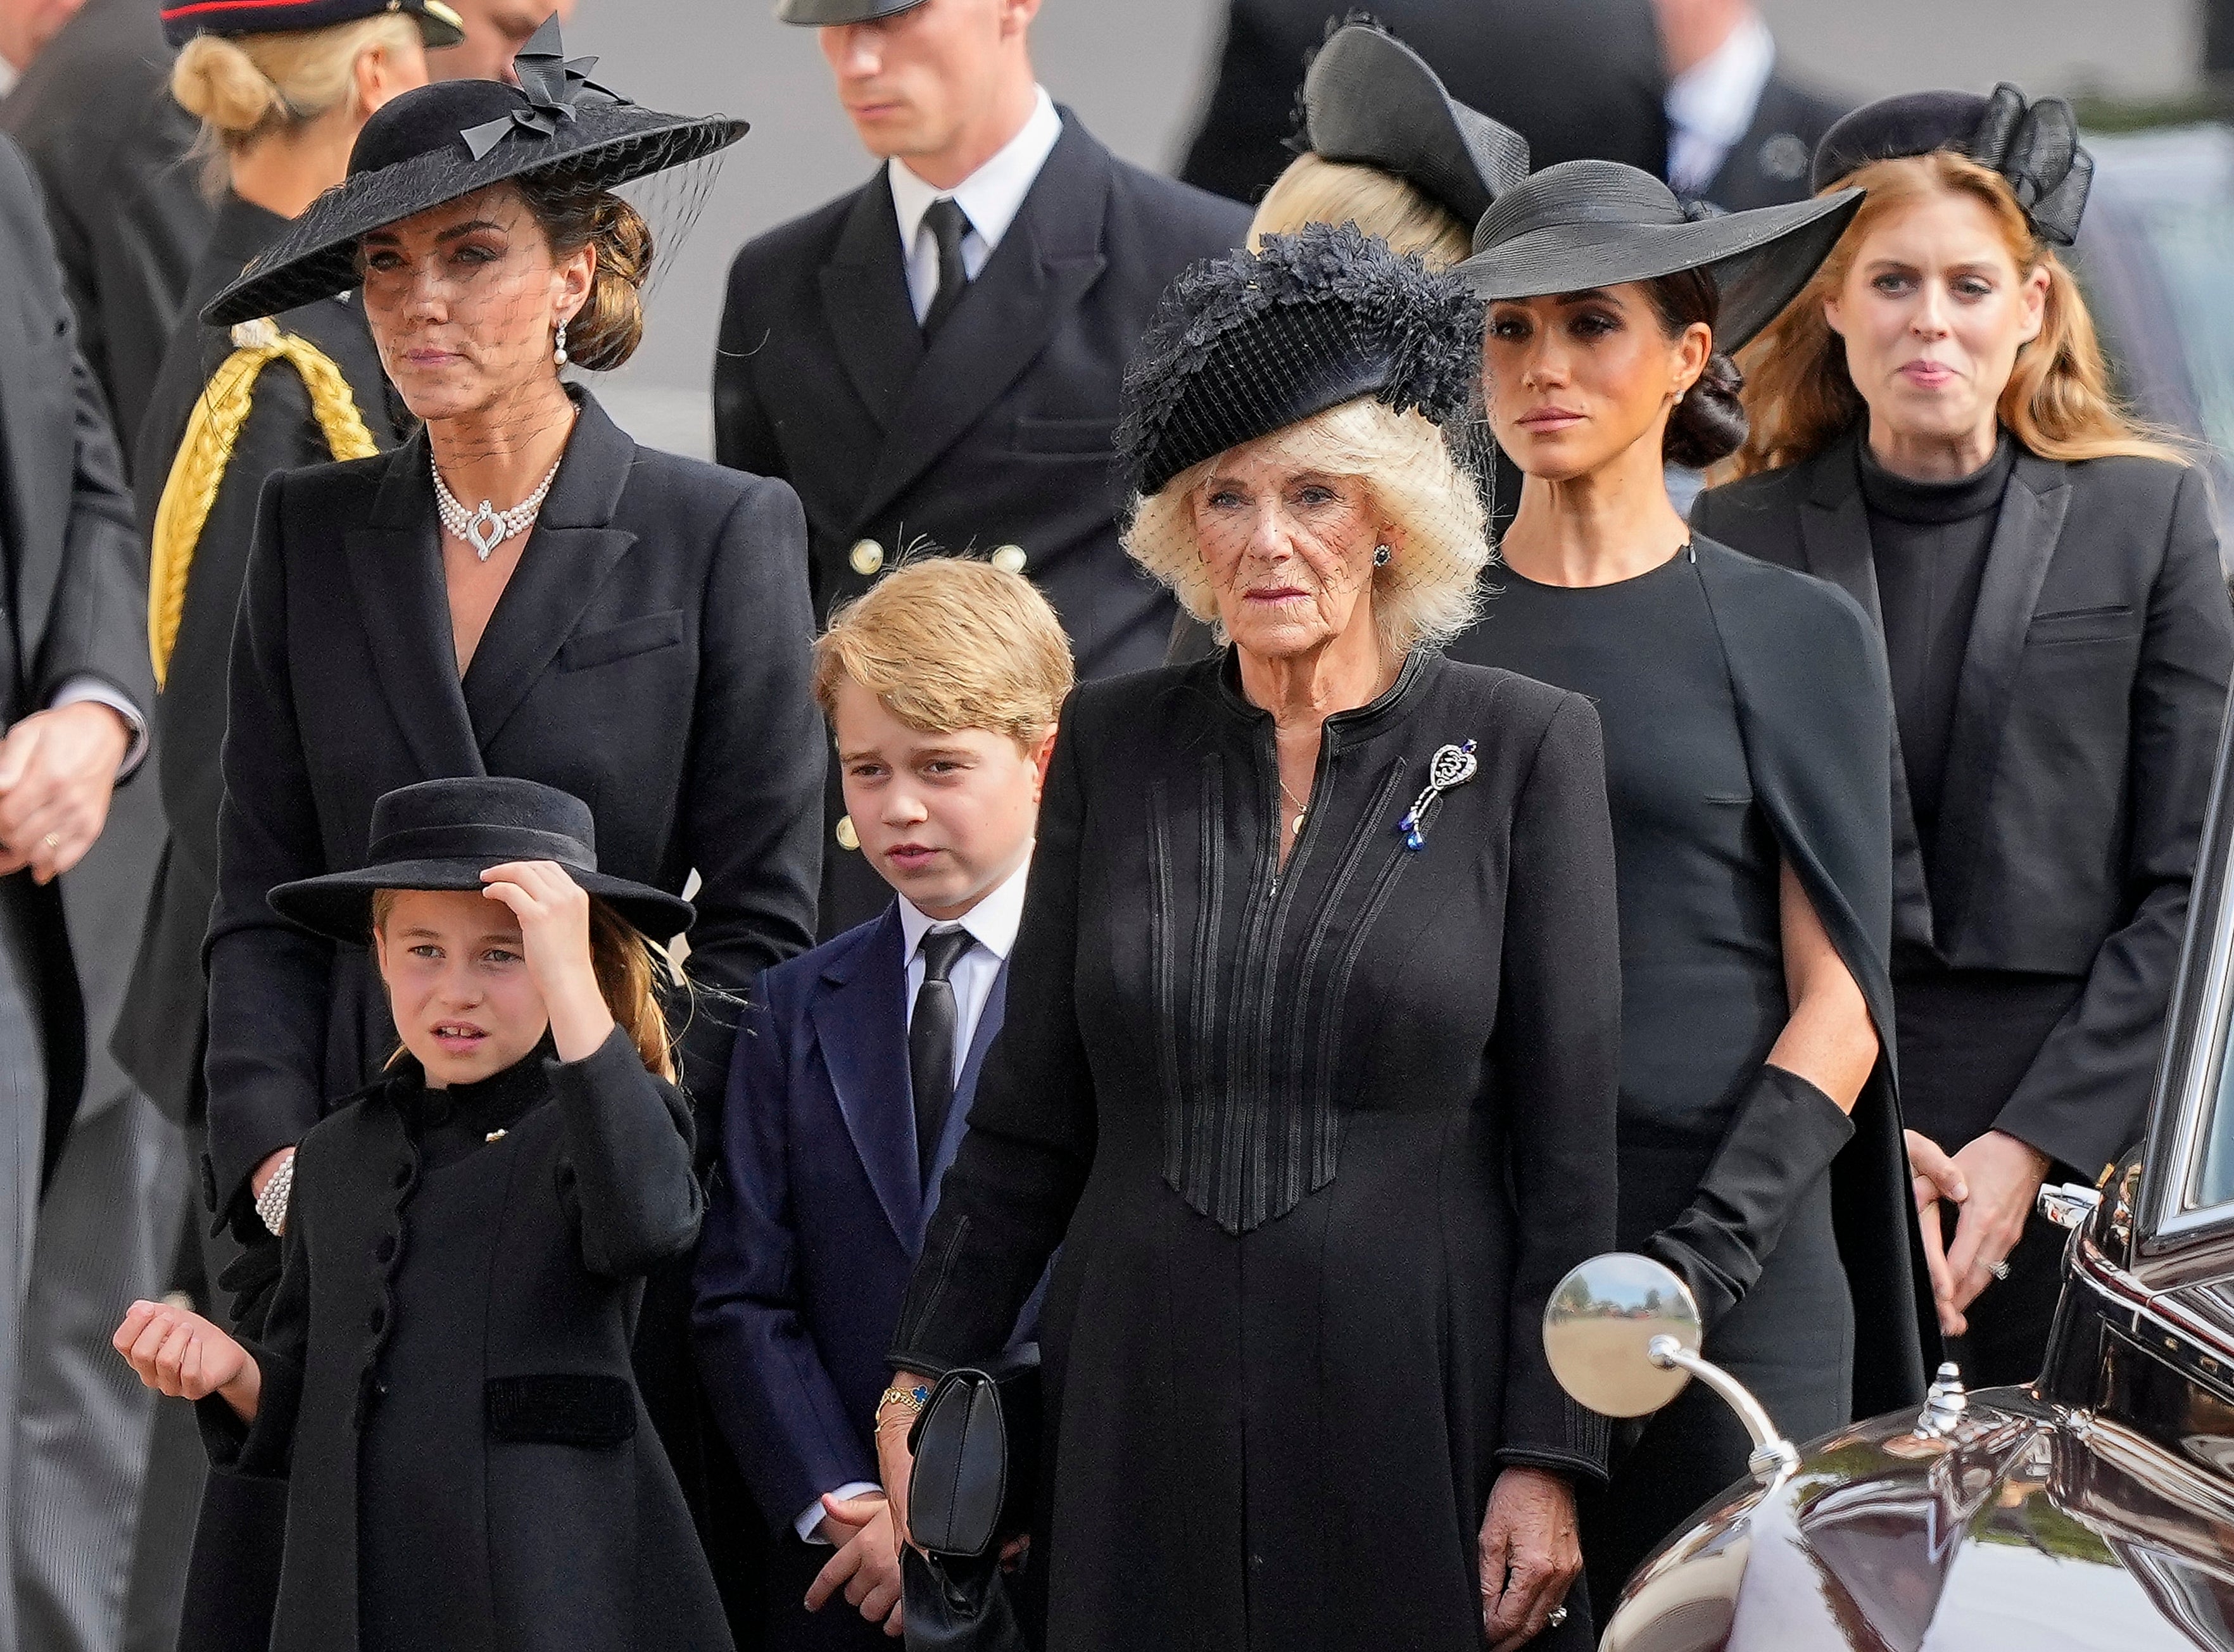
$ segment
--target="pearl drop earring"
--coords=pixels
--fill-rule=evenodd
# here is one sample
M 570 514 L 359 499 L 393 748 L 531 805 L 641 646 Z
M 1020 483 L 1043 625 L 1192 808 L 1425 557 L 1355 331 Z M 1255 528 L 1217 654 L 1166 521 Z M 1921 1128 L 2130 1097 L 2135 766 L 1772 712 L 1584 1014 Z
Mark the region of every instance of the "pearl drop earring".
M 553 356 L 556 364 L 562 367 L 570 360 L 566 347 L 567 324 L 563 320 L 558 323 L 555 335 Z

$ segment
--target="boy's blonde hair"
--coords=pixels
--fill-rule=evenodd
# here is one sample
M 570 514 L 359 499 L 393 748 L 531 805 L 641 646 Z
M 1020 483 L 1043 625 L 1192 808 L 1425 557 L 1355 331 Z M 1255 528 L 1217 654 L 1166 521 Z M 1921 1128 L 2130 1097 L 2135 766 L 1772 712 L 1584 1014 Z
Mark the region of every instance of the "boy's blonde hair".
M 834 611 L 829 627 L 813 645 L 813 690 L 826 717 L 833 717 L 840 680 L 849 678 L 876 695 L 887 709 L 909 726 L 933 734 L 978 728 L 1005 735 L 1029 753 L 1055 722 L 1075 676 L 1069 645 L 1054 610 L 1027 578 L 970 558 L 915 556 L 905 560 L 858 599 Z

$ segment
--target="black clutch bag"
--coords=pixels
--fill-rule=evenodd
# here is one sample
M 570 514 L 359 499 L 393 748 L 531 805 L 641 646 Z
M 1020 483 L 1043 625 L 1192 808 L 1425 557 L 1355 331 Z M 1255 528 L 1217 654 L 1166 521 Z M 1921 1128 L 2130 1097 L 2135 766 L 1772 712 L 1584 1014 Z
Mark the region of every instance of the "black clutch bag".
M 996 1368 L 957 1368 L 940 1379 L 911 1428 L 910 1441 L 914 1458 L 908 1505 L 909 1534 L 932 1556 L 970 1560 L 994 1555 L 1001 1540 L 1027 1529 L 1035 1491 L 1041 1415 L 1037 1346 L 1029 1345 Z

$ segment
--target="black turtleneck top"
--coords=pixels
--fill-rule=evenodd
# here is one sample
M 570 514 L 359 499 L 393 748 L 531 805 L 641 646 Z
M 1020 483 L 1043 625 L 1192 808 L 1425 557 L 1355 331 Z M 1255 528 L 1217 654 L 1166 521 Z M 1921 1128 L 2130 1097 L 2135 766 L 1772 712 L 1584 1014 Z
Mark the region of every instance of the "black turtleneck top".
M 1982 578 L 2016 448 L 2005 432 L 1991 460 L 1970 475 L 1950 481 L 1918 481 L 1897 475 L 1877 461 L 1865 441 L 1860 447 L 1860 474 L 1880 597 L 1898 732 L 1916 824 L 1927 864 L 1930 859 L 1957 690 Z

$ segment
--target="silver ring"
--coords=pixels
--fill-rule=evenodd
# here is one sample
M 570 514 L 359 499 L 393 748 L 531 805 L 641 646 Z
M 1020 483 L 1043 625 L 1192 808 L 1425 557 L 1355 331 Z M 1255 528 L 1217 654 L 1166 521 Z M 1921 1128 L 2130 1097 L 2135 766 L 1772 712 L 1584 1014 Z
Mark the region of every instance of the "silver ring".
M 2009 1277 L 2010 1268 L 2005 1258 L 1991 1264 L 1989 1270 L 1996 1280 L 2006 1281 Z
M 1555 1629 L 1563 1626 L 1568 1618 L 1568 1610 L 1563 1603 L 1553 1607 L 1547 1615 L 1545 1622 L 1547 1628 Z

